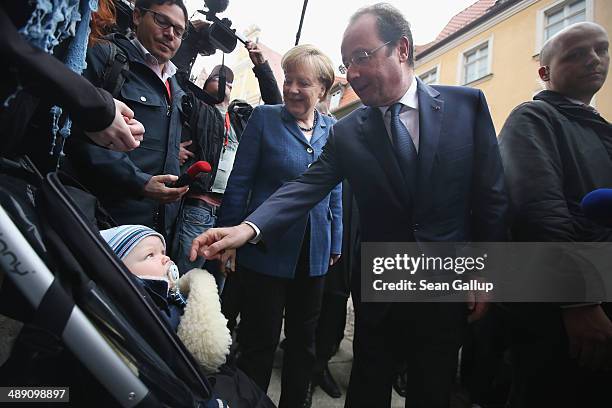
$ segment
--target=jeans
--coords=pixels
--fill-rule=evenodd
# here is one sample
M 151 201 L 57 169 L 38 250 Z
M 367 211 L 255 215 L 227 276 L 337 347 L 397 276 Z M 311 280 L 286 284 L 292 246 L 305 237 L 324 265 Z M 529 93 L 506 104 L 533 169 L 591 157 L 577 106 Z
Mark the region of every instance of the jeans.
M 216 208 L 209 205 L 200 206 L 184 205 L 180 214 L 172 247 L 172 259 L 176 264 L 181 274 L 183 274 L 194 268 L 203 268 L 205 265 L 209 272 L 213 274 L 220 292 L 222 291 L 225 278 L 219 270 L 218 261 L 206 261 L 203 257 L 198 257 L 193 263 L 189 259 L 190 251 L 193 239 L 207 230 L 215 226 L 216 220 Z

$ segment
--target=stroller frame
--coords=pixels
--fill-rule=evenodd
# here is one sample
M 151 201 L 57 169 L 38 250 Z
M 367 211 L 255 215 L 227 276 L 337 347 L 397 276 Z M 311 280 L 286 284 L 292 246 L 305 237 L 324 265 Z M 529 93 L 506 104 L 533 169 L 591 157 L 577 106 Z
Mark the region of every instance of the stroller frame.
M 112 349 L 77 305 L 73 305 L 69 317 L 61 334 L 62 339 L 66 345 L 77 357 L 98 379 L 123 407 L 129 408 L 137 406 L 148 396 L 149 390 Z M 13 281 L 36 310 L 54 283 L 55 277 L 26 240 L 1 205 L 0 208 L 0 266 L 6 273 L 7 277 Z M 60 292 L 55 292 L 51 295 L 58 296 Z M 64 303 L 67 299 L 56 299 Z

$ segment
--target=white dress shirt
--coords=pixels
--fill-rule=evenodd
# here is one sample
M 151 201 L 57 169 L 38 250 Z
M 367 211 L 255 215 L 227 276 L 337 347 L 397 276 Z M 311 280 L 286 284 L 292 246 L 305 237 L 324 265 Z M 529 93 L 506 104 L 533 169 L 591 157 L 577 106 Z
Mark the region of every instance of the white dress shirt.
M 419 151 L 419 121 L 417 87 L 416 77 L 413 76 L 411 85 L 405 94 L 398 102 L 402 103 L 403 105 L 399 115 L 401 121 L 409 131 L 417 152 Z M 389 110 L 390 106 L 381 106 L 379 108 L 383 116 L 383 120 L 389 137 L 392 142 L 392 138 L 390 128 L 391 113 Z
M 163 71 L 159 67 L 159 63 L 156 57 L 153 56 L 142 44 L 136 37 L 132 37 L 131 41 L 136 48 L 140 51 L 144 59 L 145 64 L 159 77 L 161 81 L 165 84 L 168 79 L 176 74 L 177 68 L 170 60 L 164 64 Z

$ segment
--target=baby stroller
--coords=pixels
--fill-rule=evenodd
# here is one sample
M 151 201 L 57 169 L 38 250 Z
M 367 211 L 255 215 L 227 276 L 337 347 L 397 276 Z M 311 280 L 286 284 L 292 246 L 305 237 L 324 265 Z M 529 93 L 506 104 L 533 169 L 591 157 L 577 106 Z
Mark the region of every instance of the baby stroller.
M 0 314 L 10 317 L 4 321 L 24 323 L 12 347 L 10 356 L 0 369 L 0 386 L 69 386 L 70 403 L 74 406 L 171 407 L 226 407 L 215 392 L 249 394 L 236 397 L 230 406 L 267 407 L 274 406 L 265 395 L 260 395 L 247 384 L 242 391 L 225 377 L 220 377 L 222 387 L 214 387 L 215 378 L 207 378 L 177 336 L 163 321 L 155 305 L 142 288 L 135 284 L 129 271 L 100 237 L 97 229 L 113 226 L 112 220 L 97 203 L 96 199 L 63 172 L 50 173 L 43 179 L 26 157 L 16 161 L 2 159 L 0 175 L 0 270 L 5 280 L 0 282 Z

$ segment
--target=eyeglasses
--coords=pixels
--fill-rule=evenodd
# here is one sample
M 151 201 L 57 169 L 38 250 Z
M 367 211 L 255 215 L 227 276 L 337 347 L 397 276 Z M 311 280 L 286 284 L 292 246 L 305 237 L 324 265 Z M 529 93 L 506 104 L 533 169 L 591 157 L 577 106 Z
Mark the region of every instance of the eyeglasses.
M 167 16 L 161 13 L 159 13 L 150 9 L 144 8 L 139 9 L 146 12 L 150 12 L 153 16 L 154 21 L 160 28 L 165 29 L 172 27 L 173 31 L 173 35 L 182 39 L 183 40 L 188 36 L 188 32 L 185 28 L 178 25 L 173 24 Z
M 351 55 L 348 62 L 344 61 L 342 65 L 339 66 L 339 70 L 341 74 L 346 74 L 350 65 L 354 65 L 359 66 L 363 65 L 368 62 L 373 55 L 375 53 L 379 50 L 391 43 L 393 41 L 388 41 L 383 44 L 369 51 L 362 50 L 356 52 Z

